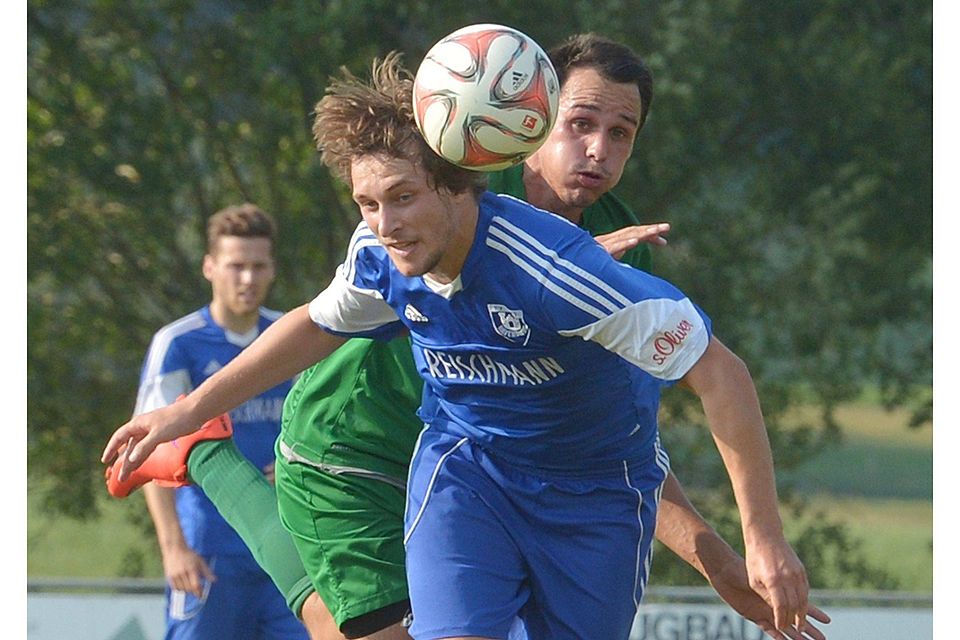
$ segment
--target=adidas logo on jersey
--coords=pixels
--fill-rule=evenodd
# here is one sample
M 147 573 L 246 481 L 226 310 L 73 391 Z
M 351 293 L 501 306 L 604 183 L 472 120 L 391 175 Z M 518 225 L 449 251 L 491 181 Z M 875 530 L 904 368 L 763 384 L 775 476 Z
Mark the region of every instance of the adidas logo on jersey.
M 404 316 L 408 319 L 413 322 L 421 323 L 425 323 L 429 322 L 428 318 L 424 315 L 418 310 L 410 304 L 407 304 L 404 310 Z
M 208 377 L 212 375 L 218 371 L 222 368 L 221 364 L 215 360 L 211 360 L 203 370 L 204 375 Z

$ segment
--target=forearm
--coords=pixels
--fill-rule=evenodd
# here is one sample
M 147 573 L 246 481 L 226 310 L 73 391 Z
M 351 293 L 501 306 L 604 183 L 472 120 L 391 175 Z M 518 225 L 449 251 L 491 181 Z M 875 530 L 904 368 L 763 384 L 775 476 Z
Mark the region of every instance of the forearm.
M 287 313 L 267 329 L 263 334 L 222 369 L 208 379 L 186 398 L 186 409 L 197 424 L 233 409 L 245 401 L 294 376 L 331 353 L 343 343 L 344 339 L 331 335 L 316 325 L 309 317 L 306 304 Z
M 772 455 L 754 384 L 744 363 L 713 337 L 706 351 L 683 379 L 701 399 L 709 426 L 730 478 L 740 514 L 745 546 L 746 570 L 750 586 L 768 602 L 774 614 L 774 625 L 780 632 L 794 625 L 801 633 L 806 627 L 809 587 L 804 567 L 784 537 L 774 478 Z
M 144 495 L 148 510 L 152 519 L 161 553 L 165 555 L 169 550 L 187 547 L 179 521 L 175 503 L 175 490 L 149 483 L 143 486 Z
M 782 530 L 771 449 L 752 383 L 733 400 L 716 402 L 709 398 L 704 403 L 705 409 L 712 418 L 708 420 L 713 436 L 730 478 L 740 514 L 744 538 L 749 543 L 754 536 L 766 537 L 782 535 Z
M 174 489 L 147 484 L 144 489 L 148 507 L 155 526 L 165 576 L 169 585 L 172 589 L 191 592 L 198 597 L 202 596 L 205 582 L 216 578 L 201 556 L 189 546 L 184 536 L 176 510 Z
M 745 541 L 749 544 L 754 540 L 771 536 L 782 537 L 782 524 L 779 515 L 771 449 L 754 384 L 744 363 L 714 338 L 700 362 L 695 366 L 696 372 L 689 381 L 701 400 L 709 427 L 729 476 L 740 513 Z
M 671 471 L 664 483 L 658 514 L 656 530 L 657 539 L 711 582 L 731 562 L 743 562 L 740 557 L 700 515 L 685 494 L 676 476 Z

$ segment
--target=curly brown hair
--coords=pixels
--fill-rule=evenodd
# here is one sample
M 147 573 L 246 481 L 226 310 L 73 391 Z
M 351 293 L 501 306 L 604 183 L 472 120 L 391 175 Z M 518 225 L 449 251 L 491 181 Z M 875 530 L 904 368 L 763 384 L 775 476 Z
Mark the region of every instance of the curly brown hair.
M 402 65 L 400 53 L 394 51 L 373 61 L 370 82 L 364 82 L 345 68 L 341 68 L 342 77 L 332 81 L 315 108 L 315 117 L 312 129 L 321 160 L 338 178 L 351 185 L 351 166 L 354 160 L 363 156 L 383 154 L 390 157 L 406 159 L 423 168 L 432 187 L 453 194 L 460 194 L 469 190 L 478 196 L 486 187 L 486 174 L 460 168 L 446 161 L 431 150 L 416 126 L 413 109 L 413 75 Z

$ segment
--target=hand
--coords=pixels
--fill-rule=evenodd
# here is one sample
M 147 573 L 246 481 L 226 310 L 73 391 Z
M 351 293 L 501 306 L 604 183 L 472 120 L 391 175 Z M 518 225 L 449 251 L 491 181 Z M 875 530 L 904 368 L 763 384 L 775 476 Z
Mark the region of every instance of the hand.
M 272 462 L 263 467 L 262 471 L 264 475 L 267 480 L 271 485 L 275 485 L 275 464 L 276 463 Z
M 124 456 L 118 478 L 122 482 L 144 461 L 161 442 L 170 441 L 199 429 L 202 425 L 190 420 L 186 402 L 176 402 L 165 407 L 135 417 L 115 431 L 108 442 L 101 456 L 101 462 L 111 465 L 119 454 Z
M 808 619 L 811 618 L 825 624 L 830 623 L 830 616 L 812 604 L 807 607 L 805 627 L 802 632 L 795 625 L 791 625 L 779 632 L 774 623 L 774 612 L 769 602 L 769 596 L 766 591 L 759 593 L 750 588 L 746 567 L 742 558 L 736 556 L 724 565 L 722 570 L 710 576 L 710 583 L 724 601 L 740 615 L 754 623 L 765 632 L 767 636 L 775 640 L 826 640 L 826 636 Z
M 172 589 L 191 593 L 201 599 L 204 589 L 204 582 L 211 582 L 216 580 L 216 576 L 208 566 L 202 557 L 187 546 L 174 546 L 163 551 L 162 558 L 164 573 L 168 583 Z
M 667 222 L 648 225 L 637 225 L 623 228 L 608 234 L 597 236 L 595 238 L 613 258 L 619 260 L 625 252 L 643 242 L 658 246 L 663 246 L 667 244 L 667 240 L 661 236 L 670 230 L 670 226 Z
M 782 632 L 794 625 L 800 632 L 805 632 L 806 622 L 806 614 L 810 610 L 808 602 L 809 587 L 805 570 L 793 549 L 781 536 L 779 539 L 760 541 L 747 541 L 746 556 L 746 566 L 750 587 L 756 592 L 762 595 L 774 612 L 774 627 Z

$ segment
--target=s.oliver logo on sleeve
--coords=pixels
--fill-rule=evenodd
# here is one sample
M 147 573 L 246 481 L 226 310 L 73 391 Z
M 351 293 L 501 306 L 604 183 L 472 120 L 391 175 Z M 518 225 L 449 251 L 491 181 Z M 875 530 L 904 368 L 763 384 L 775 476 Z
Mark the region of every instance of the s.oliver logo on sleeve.
M 694 324 L 685 319 L 680 321 L 674 329 L 665 331 L 655 337 L 653 341 L 654 353 L 652 357 L 653 361 L 659 365 L 663 365 L 675 352 L 694 328 Z

